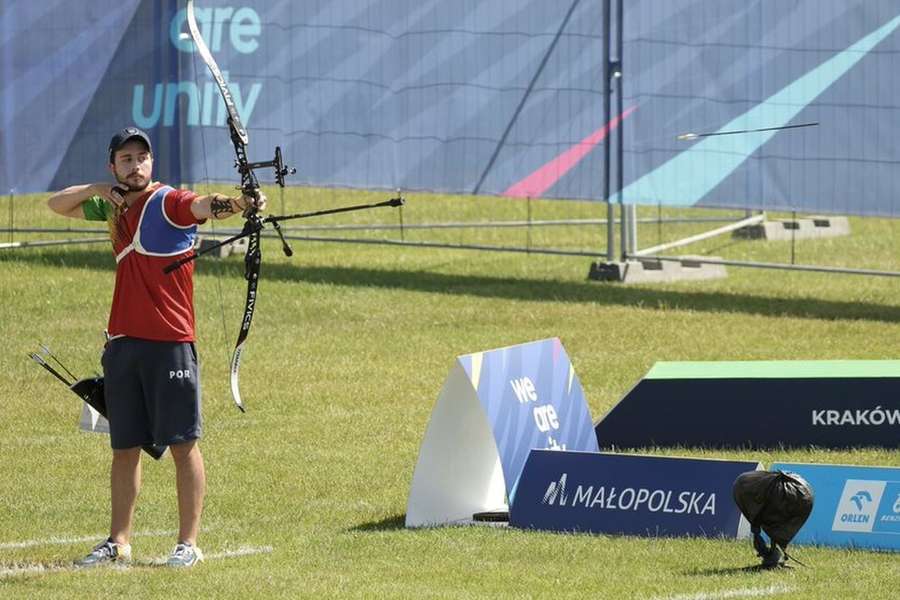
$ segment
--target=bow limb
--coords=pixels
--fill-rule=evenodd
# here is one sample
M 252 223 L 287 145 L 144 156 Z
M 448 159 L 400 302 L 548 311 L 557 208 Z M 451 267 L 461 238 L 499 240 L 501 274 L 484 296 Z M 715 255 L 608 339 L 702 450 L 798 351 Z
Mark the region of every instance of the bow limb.
M 259 197 L 259 183 L 247 158 L 247 147 L 249 137 L 242 123 L 231 92 L 217 64 L 199 30 L 192 0 L 187 0 L 186 13 L 188 27 L 197 51 L 210 71 L 222 96 L 228 116 L 228 123 L 236 157 L 236 165 L 241 177 L 241 190 L 244 195 L 253 198 L 255 202 Z M 248 282 L 246 301 L 240 330 L 232 357 L 230 380 L 233 400 L 241 411 L 245 411 L 239 388 L 239 371 L 242 353 L 247 339 L 255 308 L 261 259 L 260 244 L 260 231 L 263 227 L 254 202 L 245 211 L 244 233 L 248 238 L 248 248 L 245 260 L 245 277 Z
M 245 273 L 248 283 L 244 314 L 235 348 L 232 355 L 230 375 L 230 381 L 232 396 L 237 407 L 243 412 L 245 411 L 239 387 L 239 371 L 241 358 L 245 342 L 247 338 L 255 309 L 257 291 L 261 262 L 260 239 L 260 229 L 256 230 L 248 236 L 248 247 L 245 259 Z
M 200 32 L 197 23 L 193 4 L 193 0 L 187 0 L 186 13 L 188 27 L 197 51 L 211 72 L 223 98 L 228 114 L 233 141 L 237 137 L 237 141 L 246 146 L 249 140 L 247 133 L 240 120 L 232 94 L 218 66 Z

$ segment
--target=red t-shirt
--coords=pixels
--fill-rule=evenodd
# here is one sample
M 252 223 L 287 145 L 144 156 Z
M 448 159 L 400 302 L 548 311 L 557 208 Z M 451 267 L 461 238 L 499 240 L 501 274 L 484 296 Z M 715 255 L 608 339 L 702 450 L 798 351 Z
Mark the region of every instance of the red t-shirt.
M 190 342 L 195 341 L 195 318 L 193 302 L 193 280 L 194 262 L 189 262 L 168 274 L 163 272 L 164 267 L 191 252 L 192 250 L 173 256 L 148 256 L 132 250 L 117 264 L 115 286 L 107 332 L 112 336 L 125 336 L 155 341 Z M 188 190 L 175 189 L 165 196 L 164 207 L 167 219 L 182 227 L 203 223 L 195 218 L 189 207 L 198 195 Z M 156 184 L 125 211 L 120 223 L 118 244 L 114 244 L 114 254 L 118 255 L 131 243 L 145 204 L 152 194 L 161 184 Z

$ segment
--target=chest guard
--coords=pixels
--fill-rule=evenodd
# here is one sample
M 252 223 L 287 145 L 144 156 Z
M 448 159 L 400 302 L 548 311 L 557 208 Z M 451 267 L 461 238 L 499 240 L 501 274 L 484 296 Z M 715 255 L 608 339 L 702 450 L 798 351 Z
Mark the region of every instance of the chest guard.
M 169 219 L 164 210 L 164 203 L 166 195 L 173 191 L 172 187 L 162 186 L 153 193 L 144 204 L 132 242 L 117 255 L 116 262 L 120 261 L 132 251 L 145 255 L 154 256 L 173 256 L 181 254 L 192 248 L 195 242 L 197 229 L 197 224 L 184 226 L 176 224 Z

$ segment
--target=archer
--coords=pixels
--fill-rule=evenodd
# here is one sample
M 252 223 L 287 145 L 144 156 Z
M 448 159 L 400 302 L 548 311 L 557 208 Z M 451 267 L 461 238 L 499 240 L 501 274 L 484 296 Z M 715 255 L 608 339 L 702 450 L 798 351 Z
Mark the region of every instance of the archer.
M 110 337 L 102 357 L 112 452 L 111 479 L 111 522 L 109 538 L 96 546 L 87 556 L 75 562 L 80 567 L 130 560 L 133 515 L 141 480 L 141 446 L 149 444 L 169 446 L 175 463 L 179 524 L 178 542 L 166 564 L 186 568 L 202 560 L 202 553 L 196 545 L 205 491 L 205 469 L 198 443 L 202 428 L 199 363 L 195 346 L 195 319 L 193 301 L 193 261 L 167 275 L 162 268 L 173 260 L 192 254 L 198 226 L 208 219 L 225 219 L 251 208 L 265 209 L 265 195 L 231 197 L 215 194 L 203 196 L 152 181 L 153 155 L 149 135 L 132 126 L 114 134 L 108 147 L 108 169 L 117 184 L 99 183 L 72 186 L 51 195 L 47 204 L 55 212 L 68 217 L 107 222 L 116 261 L 116 279 L 108 327 Z

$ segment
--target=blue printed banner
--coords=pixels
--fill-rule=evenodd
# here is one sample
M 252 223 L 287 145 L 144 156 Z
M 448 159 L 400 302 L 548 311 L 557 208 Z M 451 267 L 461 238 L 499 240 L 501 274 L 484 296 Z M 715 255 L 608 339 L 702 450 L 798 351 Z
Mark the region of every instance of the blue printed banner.
M 776 463 L 770 469 L 797 473 L 809 482 L 814 491 L 815 499 L 813 511 L 806 523 L 794 539 L 794 543 L 847 547 L 856 547 L 900 551 L 900 468 L 822 465 L 818 464 Z
M 832 448 L 881 446 L 900 447 L 900 360 L 877 361 L 749 361 L 727 362 L 658 362 L 638 384 L 598 422 L 595 429 L 599 443 L 603 449 L 659 446 L 746 447 L 777 447 L 786 444 L 797 446 L 813 445 Z
M 900 48 L 900 12 L 896 0 L 796 0 L 791 2 L 731 0 L 632 0 L 623 4 L 622 113 L 603 114 L 605 30 L 604 0 L 460 2 L 357 0 L 278 2 L 259 0 L 196 0 L 199 27 L 228 82 L 242 121 L 250 133 L 250 160 L 268 160 L 276 143 L 298 172 L 291 184 L 505 196 L 605 200 L 603 167 L 617 171 L 616 152 L 606 166 L 603 148 L 619 132 L 624 136 L 623 202 L 900 216 L 900 204 L 895 199 L 900 83 L 893 60 Z M 72 0 L 65 2 L 3 2 L 0 23 L 0 192 L 31 193 L 106 178 L 105 149 L 111 133 L 130 123 L 146 129 L 154 142 L 156 177 L 171 184 L 235 180 L 222 100 L 186 32 L 184 0 Z M 686 137 L 682 134 L 725 133 L 736 130 L 742 134 Z M 813 122 L 815 127 L 779 129 Z
M 625 3 L 624 106 L 637 108 L 626 124 L 623 200 L 628 203 L 818 211 L 834 213 L 898 216 L 898 208 L 884 164 L 896 162 L 900 151 L 884 143 L 883 114 L 897 115 L 896 99 L 900 80 L 887 76 L 900 43 L 900 5 L 894 0 L 796 0 L 791 2 L 731 0 L 633 0 Z M 690 137 L 691 133 L 729 134 Z M 816 123 L 809 127 L 782 129 L 778 128 Z
M 515 492 L 515 486 L 529 453 L 532 449 L 569 450 L 595 452 L 599 451 L 590 415 L 580 382 L 559 339 L 553 338 L 459 357 L 459 361 L 469 378 L 491 426 L 505 477 L 507 492 L 511 500 Z
M 546 530 L 660 536 L 741 537 L 749 533 L 749 526 L 732 499 L 732 485 L 739 474 L 761 468 L 758 463 L 748 462 L 599 453 L 551 452 L 535 450 L 529 455 L 510 513 L 510 524 L 517 527 Z

